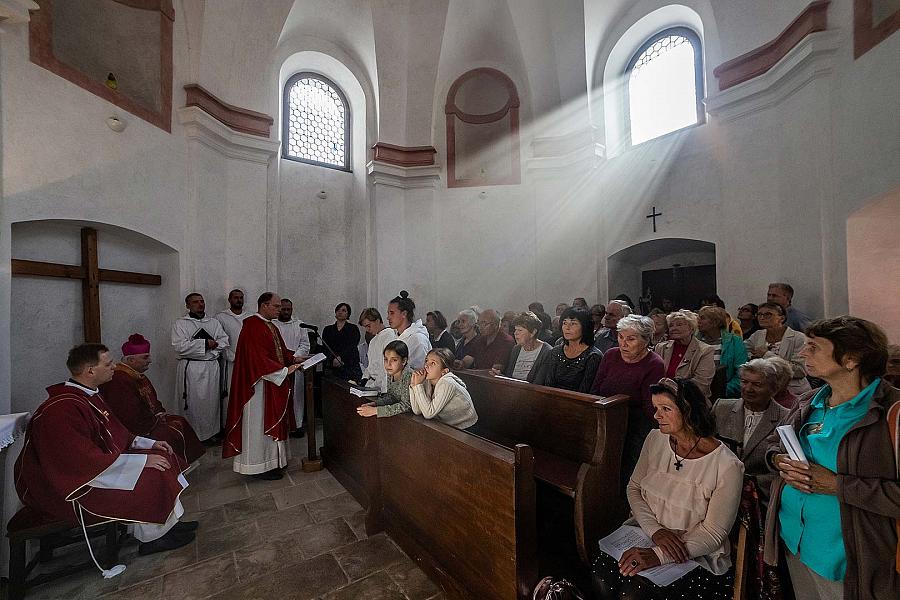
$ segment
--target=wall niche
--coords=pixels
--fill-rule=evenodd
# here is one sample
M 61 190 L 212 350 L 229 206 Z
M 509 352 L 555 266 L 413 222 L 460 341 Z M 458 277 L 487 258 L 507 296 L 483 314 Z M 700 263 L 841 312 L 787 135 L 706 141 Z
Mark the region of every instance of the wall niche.
M 448 93 L 445 107 L 447 144 L 448 187 L 462 187 L 513 184 L 520 183 L 519 109 L 520 101 L 515 84 L 508 76 L 498 70 L 490 68 L 477 68 L 465 73 L 454 82 Z
M 171 131 L 172 79 L 172 31 L 175 14 L 170 0 L 36 0 L 41 9 L 33 12 L 29 26 L 31 61 L 168 132 Z

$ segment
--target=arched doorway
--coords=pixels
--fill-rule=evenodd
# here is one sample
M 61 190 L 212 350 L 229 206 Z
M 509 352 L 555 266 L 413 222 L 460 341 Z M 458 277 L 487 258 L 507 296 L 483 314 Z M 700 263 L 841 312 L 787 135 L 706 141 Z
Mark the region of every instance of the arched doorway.
M 675 308 L 697 308 L 702 297 L 716 293 L 716 253 L 715 244 L 699 240 L 679 238 L 665 238 L 638 243 L 615 253 L 607 259 L 609 299 L 625 293 L 646 311 L 654 307 L 661 307 L 664 298 L 670 299 Z
M 877 198 L 848 217 L 847 226 L 847 252 L 849 307 L 851 314 L 868 319 L 882 326 L 893 343 L 900 343 L 900 304 L 895 296 L 900 288 L 900 247 L 897 242 L 897 233 L 900 229 L 900 185 L 893 190 Z

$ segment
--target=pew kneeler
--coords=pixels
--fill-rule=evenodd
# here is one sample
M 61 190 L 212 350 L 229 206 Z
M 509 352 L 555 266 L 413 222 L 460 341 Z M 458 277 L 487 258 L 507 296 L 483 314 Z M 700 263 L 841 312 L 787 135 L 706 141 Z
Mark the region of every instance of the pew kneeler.
M 88 569 L 96 568 L 90 559 L 76 565 L 67 565 L 53 572 L 40 574 L 29 579 L 29 574 L 41 563 L 46 563 L 52 559 L 54 550 L 65 546 L 85 541 L 80 525 L 60 520 L 27 507 L 23 507 L 10 520 L 7 526 L 7 535 L 10 550 L 9 567 L 9 600 L 21 600 L 29 588 Z M 108 566 L 118 563 L 119 545 L 119 522 L 113 521 L 87 527 L 90 537 L 104 536 L 106 540 L 104 558 Z M 30 561 L 26 561 L 26 548 L 28 540 L 38 540 L 40 550 Z

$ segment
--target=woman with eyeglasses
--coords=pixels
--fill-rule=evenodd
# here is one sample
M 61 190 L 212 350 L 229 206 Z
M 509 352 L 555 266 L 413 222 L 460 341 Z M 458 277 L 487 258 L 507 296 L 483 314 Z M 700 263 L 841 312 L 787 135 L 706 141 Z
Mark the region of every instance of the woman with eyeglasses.
M 779 545 L 782 546 L 797 600 L 830 599 L 900 599 L 900 547 L 898 543 L 900 512 L 900 479 L 897 462 L 897 441 L 892 439 L 886 414 L 900 399 L 900 392 L 883 379 L 889 354 L 886 334 L 875 324 L 857 317 L 845 316 L 811 323 L 807 328 L 808 340 L 801 352 L 810 374 L 825 381 L 826 385 L 801 397 L 798 409 L 793 411 L 785 421 L 793 428 L 807 462 L 792 461 L 781 446 L 774 446 L 768 454 L 771 467 L 778 470 L 772 486 L 765 533 L 765 562 L 775 565 L 779 559 Z
M 754 333 L 744 342 L 750 358 L 767 358 L 771 356 L 779 356 L 791 362 L 793 367 L 793 375 L 788 387 L 789 391 L 797 396 L 809 391 L 811 387 L 806 378 L 807 374 L 800 352 L 806 341 L 806 336 L 802 333 L 794 330 L 787 326 L 785 309 L 779 304 L 772 302 L 767 302 L 758 306 L 757 318 L 762 329 Z
M 654 545 L 648 548 L 636 546 L 626 550 L 618 561 L 602 552 L 594 563 L 592 576 L 596 598 L 603 600 L 665 600 L 685 598 L 704 600 L 730 600 L 733 596 L 734 579 L 728 537 L 738 511 L 743 481 L 743 465 L 727 446 L 715 438 L 715 420 L 700 389 L 690 380 L 664 378 L 650 388 L 655 418 L 660 428 L 649 432 L 627 487 L 627 498 L 633 515 L 624 525 L 638 526 Z M 667 586 L 660 587 L 639 574 L 658 565 L 684 562 L 691 559 L 700 565 Z

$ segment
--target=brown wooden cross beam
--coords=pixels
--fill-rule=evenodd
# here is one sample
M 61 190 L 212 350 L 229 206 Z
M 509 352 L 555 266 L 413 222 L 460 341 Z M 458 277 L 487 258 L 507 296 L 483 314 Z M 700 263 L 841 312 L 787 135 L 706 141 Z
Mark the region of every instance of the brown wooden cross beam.
M 56 277 L 82 280 L 83 318 L 84 338 L 86 342 L 101 342 L 99 282 L 125 283 L 160 286 L 162 281 L 160 275 L 104 269 L 98 267 L 98 232 L 92 228 L 81 228 L 81 265 L 70 265 L 18 259 L 11 259 L 12 276 L 27 276 Z

